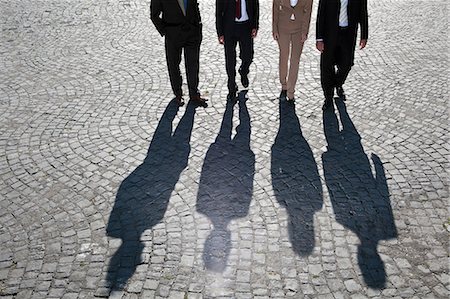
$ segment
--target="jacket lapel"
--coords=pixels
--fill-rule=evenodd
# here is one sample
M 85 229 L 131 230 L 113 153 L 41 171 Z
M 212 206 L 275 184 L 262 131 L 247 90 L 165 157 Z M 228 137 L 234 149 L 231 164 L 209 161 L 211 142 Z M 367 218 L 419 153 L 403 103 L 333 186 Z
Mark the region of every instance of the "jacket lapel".
M 178 5 L 179 3 L 180 8 L 182 11 L 184 16 L 186 16 L 186 11 L 184 7 L 184 1 L 182 0 L 178 0 Z

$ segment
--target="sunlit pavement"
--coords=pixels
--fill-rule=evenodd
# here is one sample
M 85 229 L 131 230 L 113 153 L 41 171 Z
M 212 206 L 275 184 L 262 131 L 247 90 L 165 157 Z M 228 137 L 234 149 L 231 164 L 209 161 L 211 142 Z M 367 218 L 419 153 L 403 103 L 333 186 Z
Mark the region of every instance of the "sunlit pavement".
M 178 109 L 173 105 L 164 52 L 164 43 L 149 19 L 149 1 L 1 0 L 0 51 L 0 297 L 11 298 L 321 298 L 449 298 L 448 252 L 449 224 L 448 201 L 448 12 L 446 1 L 369 0 L 369 41 L 367 49 L 356 52 L 355 65 L 345 85 L 347 101 L 336 100 L 333 109 L 323 113 L 319 71 L 319 56 L 314 44 L 317 1 L 315 1 L 310 34 L 301 58 L 295 105 L 279 102 L 278 47 L 271 37 L 271 0 L 261 0 L 261 16 L 248 92 L 242 91 L 237 104 L 226 103 L 227 90 L 223 48 L 218 44 L 215 31 L 214 1 L 200 0 L 203 28 L 201 59 L 200 90 L 209 100 L 207 109 L 190 104 Z

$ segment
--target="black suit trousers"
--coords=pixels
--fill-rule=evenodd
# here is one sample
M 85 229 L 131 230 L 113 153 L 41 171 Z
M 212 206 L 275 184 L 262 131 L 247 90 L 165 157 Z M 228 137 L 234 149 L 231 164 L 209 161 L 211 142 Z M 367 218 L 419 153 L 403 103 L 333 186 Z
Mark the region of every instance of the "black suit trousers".
M 226 29 L 224 36 L 224 42 L 226 66 L 226 69 L 228 77 L 228 90 L 231 92 L 236 92 L 235 88 L 236 84 L 235 80 L 236 74 L 236 46 L 239 44 L 240 55 L 239 56 L 242 62 L 238 72 L 244 75 L 248 75 L 250 66 L 252 62 L 254 53 L 253 44 L 253 39 L 251 35 L 252 28 L 250 22 L 243 23 L 236 23 L 232 26 Z
M 344 29 L 340 28 L 336 37 L 336 38 L 328 42 L 325 39 L 325 47 L 324 51 L 321 55 L 320 67 L 321 71 L 321 82 L 324 95 L 326 99 L 332 99 L 334 95 L 334 88 L 343 85 L 353 65 L 354 57 L 354 53 L 356 42 L 356 32 L 349 28 Z
M 199 83 L 199 61 L 200 47 L 202 39 L 202 31 L 201 27 L 196 27 L 192 26 L 188 29 L 179 26 L 172 28 L 168 28 L 165 37 L 165 43 L 166 57 L 171 85 L 173 92 L 175 96 L 182 96 L 182 79 L 180 70 L 181 54 L 184 49 L 184 54 L 187 80 L 189 91 L 189 96 L 191 97 L 199 95 L 198 87 Z

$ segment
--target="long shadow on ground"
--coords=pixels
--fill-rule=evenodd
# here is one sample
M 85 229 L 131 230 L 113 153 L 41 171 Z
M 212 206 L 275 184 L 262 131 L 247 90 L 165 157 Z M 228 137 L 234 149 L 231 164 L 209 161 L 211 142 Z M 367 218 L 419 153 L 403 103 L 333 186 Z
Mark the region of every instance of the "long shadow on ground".
M 171 194 L 179 178 L 181 172 L 186 168 L 190 151 L 190 140 L 195 112 L 195 105 L 191 103 L 187 105 L 186 110 L 173 134 L 172 133 L 172 124 L 178 110 L 178 105 L 172 100 L 165 110 L 155 132 L 146 157 L 143 163 L 134 170 L 121 184 L 117 193 L 116 200 L 107 225 L 107 236 L 122 239 L 122 244 L 113 256 L 108 267 L 107 281 L 111 290 L 124 288 L 129 278 L 134 274 L 136 267 L 140 262 L 140 257 L 144 247 L 140 239 L 143 232 L 153 227 L 162 220 L 167 208 Z
M 245 92 L 240 92 L 239 97 L 239 118 L 240 122 L 236 130 L 236 135 L 232 138 L 233 103 L 228 101 L 219 133 L 215 141 L 208 149 L 202 169 L 196 207 L 197 211 L 207 216 L 213 224 L 213 229 L 207 239 L 204 246 L 203 259 L 205 266 L 208 270 L 221 273 L 225 270 L 231 248 L 231 233 L 227 226 L 234 219 L 245 217 L 248 213 L 253 191 L 253 182 L 255 166 L 255 157 L 250 148 L 250 119 L 246 104 Z
M 325 179 L 336 218 L 336 221 L 356 234 L 360 240 L 358 247 L 358 262 L 365 282 L 369 287 L 379 289 L 385 287 L 386 281 L 386 273 L 384 265 L 377 251 L 377 245 L 379 241 L 397 237 L 397 233 L 394 221 L 384 169 L 381 160 L 373 153 L 371 157 L 374 165 L 375 175 L 373 175 L 370 163 L 361 143 L 361 138 L 347 112 L 345 104 L 341 99 L 336 102 L 342 129 L 339 129 L 338 119 L 333 109 L 329 109 L 323 113 L 323 121 L 325 134 L 328 145 L 327 151 L 322 156 Z
M 315 245 L 313 220 L 315 212 L 321 209 L 323 201 L 322 188 L 317 166 L 310 147 L 302 134 L 299 120 L 296 114 L 294 105 L 281 99 L 279 105 L 280 121 L 279 130 L 272 148 L 271 161 L 271 167 L 272 183 L 276 198 L 281 205 L 286 208 L 288 215 L 288 231 L 290 239 L 294 252 L 302 256 L 308 256 L 313 250 Z

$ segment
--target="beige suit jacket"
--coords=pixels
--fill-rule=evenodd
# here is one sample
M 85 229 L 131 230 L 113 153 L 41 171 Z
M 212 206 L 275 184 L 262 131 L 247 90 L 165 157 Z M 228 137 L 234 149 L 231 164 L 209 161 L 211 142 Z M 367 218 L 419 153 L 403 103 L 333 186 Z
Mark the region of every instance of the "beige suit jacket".
M 310 24 L 313 0 L 298 0 L 296 7 L 291 7 L 290 0 L 273 0 L 273 33 L 296 33 L 300 32 L 303 34 L 307 35 L 309 31 L 309 26 Z M 294 15 L 294 20 L 290 20 L 292 15 Z

